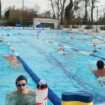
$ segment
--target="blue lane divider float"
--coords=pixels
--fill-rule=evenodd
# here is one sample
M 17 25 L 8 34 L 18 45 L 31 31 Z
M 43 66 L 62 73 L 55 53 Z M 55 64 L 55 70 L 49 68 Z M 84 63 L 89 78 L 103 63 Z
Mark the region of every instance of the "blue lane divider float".
M 88 54 L 91 56 L 99 58 L 105 61 L 105 58 L 99 56 L 94 54 Z
M 99 56 L 88 52 L 77 49 L 72 47 L 63 45 L 62 43 L 60 44 L 54 42 L 54 44 L 59 45 L 65 46 L 63 47 L 66 48 L 70 50 L 72 50 L 76 52 L 80 53 L 94 57 L 100 58 L 101 59 L 105 61 L 105 58 Z
M 38 83 L 40 80 L 40 79 L 29 67 L 23 60 L 21 57 L 17 56 L 18 59 L 22 64 L 24 68 L 31 77 L 32 78 L 34 82 Z M 48 97 L 53 104 L 56 105 L 61 105 L 61 100 L 48 86 Z

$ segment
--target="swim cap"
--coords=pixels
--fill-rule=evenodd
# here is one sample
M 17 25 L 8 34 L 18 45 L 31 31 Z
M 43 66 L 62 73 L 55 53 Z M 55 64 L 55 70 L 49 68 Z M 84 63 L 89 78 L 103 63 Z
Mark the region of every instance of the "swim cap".
M 40 85 L 45 84 L 47 83 L 43 80 L 40 80 L 38 84 Z
M 37 83 L 37 88 L 41 88 L 42 89 L 46 87 L 47 87 L 47 83 L 43 80 L 40 80 L 38 84 Z
M 17 84 L 17 82 L 23 80 L 25 80 L 27 84 L 27 78 L 23 75 L 19 75 L 21 76 L 17 77 L 16 82 L 16 86 Z
M 15 60 L 15 57 L 12 55 L 10 55 L 8 59 L 11 61 L 11 60 Z

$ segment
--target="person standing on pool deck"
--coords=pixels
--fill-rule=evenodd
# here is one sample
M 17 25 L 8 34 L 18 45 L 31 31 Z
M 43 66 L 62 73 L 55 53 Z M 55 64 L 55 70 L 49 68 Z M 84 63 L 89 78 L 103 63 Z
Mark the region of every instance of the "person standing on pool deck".
M 21 75 L 16 79 L 16 84 L 17 90 L 12 92 L 11 93 L 7 95 L 6 100 L 6 105 L 35 105 L 35 91 L 32 90 L 27 88 L 27 78 L 25 76 Z
M 105 77 L 105 70 L 104 65 L 105 65 L 103 61 L 99 60 L 98 59 L 96 66 L 97 64 L 97 69 L 95 71 L 90 65 L 89 68 L 95 75 L 95 76 L 99 78 L 100 77 Z

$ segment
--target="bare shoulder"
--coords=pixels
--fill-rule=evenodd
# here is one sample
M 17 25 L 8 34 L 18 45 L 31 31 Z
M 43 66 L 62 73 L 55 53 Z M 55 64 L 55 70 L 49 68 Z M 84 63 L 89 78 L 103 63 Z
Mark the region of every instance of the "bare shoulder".
M 9 96 L 13 96 L 17 94 L 17 91 L 14 91 L 8 94 Z
M 35 95 L 35 91 L 31 89 L 29 89 L 28 92 L 28 94 L 33 95 Z

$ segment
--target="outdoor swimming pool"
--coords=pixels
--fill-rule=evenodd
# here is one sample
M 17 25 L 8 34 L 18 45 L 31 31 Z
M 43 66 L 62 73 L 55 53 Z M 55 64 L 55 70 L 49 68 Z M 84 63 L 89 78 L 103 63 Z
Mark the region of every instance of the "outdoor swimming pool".
M 15 81 L 16 78 L 20 75 L 25 75 L 27 77 L 28 81 L 31 81 L 28 83 L 29 87 L 32 87 L 30 88 L 35 89 L 36 87 L 35 83 L 34 83 L 30 77 L 25 71 L 22 66 L 17 68 L 16 66 L 16 68 L 11 65 L 8 61 L 8 60 L 1 56 L 13 54 L 6 44 L 4 43 L 0 43 L 0 103 L 1 105 L 5 105 L 6 95 L 10 93 L 11 92 L 16 90 Z
M 99 35 L 95 36 L 87 34 L 74 33 L 66 32 L 55 30 L 41 30 L 39 33 L 39 30 L 29 30 L 23 29 L 25 30 L 11 29 L 0 29 L 0 32 L 3 36 L 3 40 L 8 41 L 14 48 L 18 53 L 19 55 L 33 71 L 36 74 L 42 79 L 43 79 L 47 82 L 49 87 L 61 98 L 62 91 L 63 92 L 67 92 L 86 91 L 92 93 L 94 96 L 94 101 L 95 105 L 105 102 L 105 88 L 100 86 L 96 78 L 91 71 L 90 71 L 88 66 L 90 65 L 96 68 L 96 61 L 100 59 L 100 58 L 104 60 L 105 50 L 104 40 L 105 36 L 101 36 Z M 9 89 L 10 90 L 6 90 L 6 94 L 9 91 L 14 90 L 13 81 L 15 80 L 12 78 L 16 78 L 18 74 L 24 73 L 28 76 L 30 80 L 29 80 L 32 88 L 35 88 L 35 84 L 34 84 L 29 76 L 25 73 L 24 69 L 17 71 L 12 70 L 8 67 L 8 63 L 5 62 L 7 61 L 0 60 L 1 63 L 4 62 L 6 63 L 7 67 L 3 67 L 3 71 L 0 71 L 0 75 L 8 75 L 8 72 L 10 72 L 12 76 L 8 77 L 9 78 L 7 82 L 7 84 L 2 87 L 5 90 L 5 88 L 9 87 Z M 60 54 L 59 55 L 58 49 L 63 45 L 64 45 L 65 51 L 69 54 L 73 56 L 74 57 L 67 57 Z M 98 52 L 94 54 L 96 57 L 88 54 L 92 52 L 93 48 L 94 50 L 92 43 L 96 43 Z M 6 46 L 0 53 L 11 53 L 10 49 L 5 45 Z M 6 81 L 5 77 L 1 76 L 0 78 Z M 11 87 L 7 86 L 8 82 Z M 6 95 L 2 93 L 3 94 L 4 96 Z M 79 52 L 77 51 L 80 50 Z

